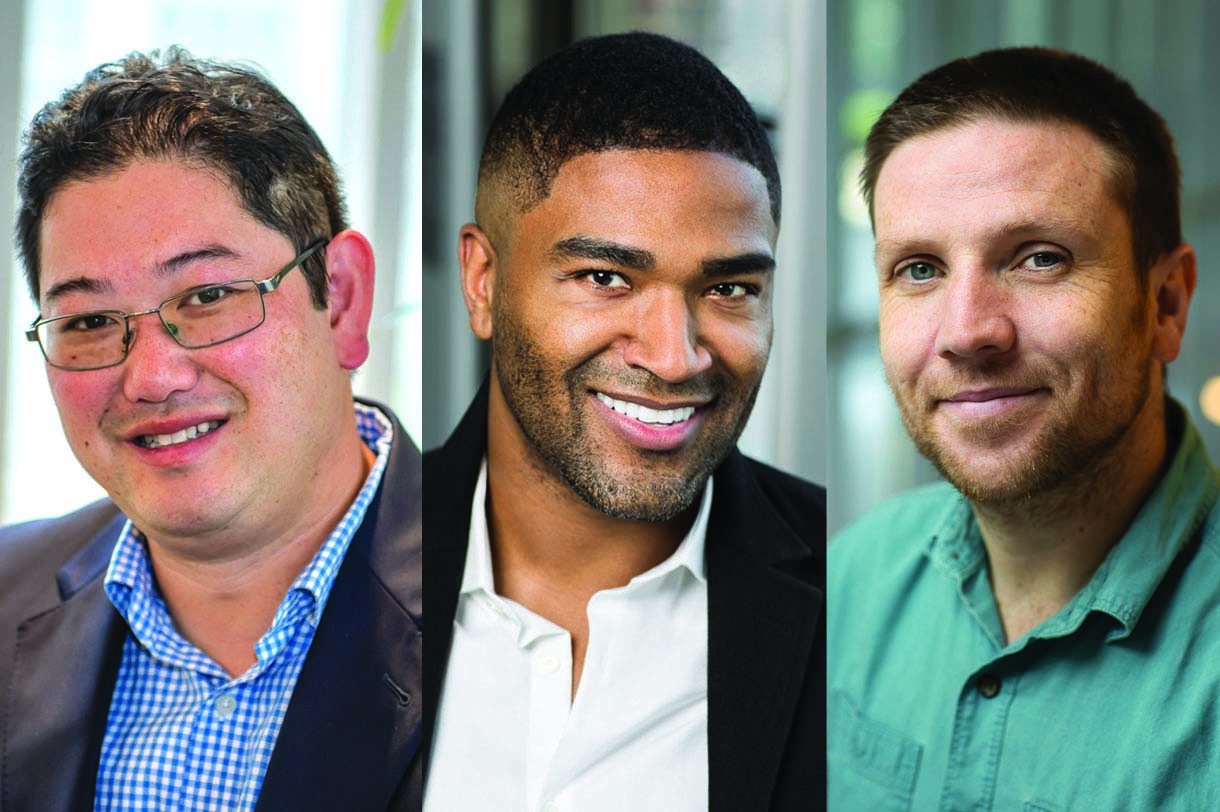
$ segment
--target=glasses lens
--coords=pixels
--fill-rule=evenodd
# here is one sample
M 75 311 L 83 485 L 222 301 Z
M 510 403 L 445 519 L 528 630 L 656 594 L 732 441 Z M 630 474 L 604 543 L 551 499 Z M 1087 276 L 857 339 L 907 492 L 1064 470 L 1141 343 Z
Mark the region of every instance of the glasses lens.
M 201 348 L 224 342 L 248 332 L 261 324 L 264 318 L 262 297 L 255 283 L 250 281 L 239 281 L 210 286 L 190 291 L 166 302 L 160 310 L 160 317 L 166 328 L 180 345 L 189 348 Z
M 123 319 L 119 315 L 108 313 L 88 313 L 64 317 L 43 323 L 37 327 L 40 342 L 48 361 L 53 365 L 69 369 L 91 369 L 113 365 L 122 360 L 125 353 L 124 340 L 125 328 Z

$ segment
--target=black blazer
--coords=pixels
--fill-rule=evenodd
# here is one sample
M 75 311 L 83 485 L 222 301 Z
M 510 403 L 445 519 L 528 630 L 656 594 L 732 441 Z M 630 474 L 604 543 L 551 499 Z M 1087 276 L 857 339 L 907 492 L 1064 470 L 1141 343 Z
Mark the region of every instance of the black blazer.
M 419 452 L 388 409 L 380 407 L 394 425 L 394 442 L 383 480 L 344 559 L 289 704 L 256 806 L 256 812 L 362 810 L 418 811 L 422 805 L 422 706 L 421 461 Z M 102 579 L 124 518 L 112 502 L 105 500 L 64 517 L 0 530 L 0 812 L 91 812 L 102 741 L 127 627 L 104 594 Z
M 717 470 L 706 544 L 708 590 L 708 710 L 709 808 L 714 812 L 749 812 L 753 810 L 819 810 L 825 807 L 825 631 L 824 605 L 826 515 L 825 490 L 747 458 L 735 450 Z M 471 503 L 487 441 L 488 388 L 486 382 L 446 445 L 425 455 L 425 599 L 432 628 L 425 637 L 425 758 L 430 750 L 448 659 L 468 540 Z

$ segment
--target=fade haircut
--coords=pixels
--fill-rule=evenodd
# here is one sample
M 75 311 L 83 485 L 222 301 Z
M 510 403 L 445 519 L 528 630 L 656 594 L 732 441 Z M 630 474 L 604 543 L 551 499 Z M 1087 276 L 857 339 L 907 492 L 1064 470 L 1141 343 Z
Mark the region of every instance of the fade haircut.
M 874 124 L 867 139 L 860 184 L 871 218 L 877 179 L 887 158 L 902 142 L 941 130 L 989 119 L 1022 124 L 1060 123 L 1081 126 L 1102 144 L 1113 196 L 1128 217 L 1138 272 L 1143 282 L 1156 261 L 1182 243 L 1180 216 L 1180 169 L 1170 134 L 1162 118 L 1137 96 L 1131 85 L 1100 64 L 1075 54 L 1044 48 L 1006 48 L 956 60 L 926 73 L 903 91 Z
M 182 161 L 219 173 L 239 197 L 242 208 L 259 222 L 285 235 L 299 252 L 316 239 L 332 237 L 347 227 L 345 207 L 334 166 L 319 138 L 294 105 L 262 74 L 246 67 L 197 59 L 184 49 L 172 47 L 163 56 L 157 51 L 131 54 L 119 61 L 100 65 L 36 114 L 24 138 L 24 147 L 19 160 L 17 242 L 30 292 L 36 304 L 40 296 L 40 229 L 50 198 L 69 183 L 95 179 L 121 171 L 137 161 Z M 324 308 L 328 299 L 325 261 L 318 253 L 302 265 L 315 308 Z
M 521 215 L 546 198 L 559 171 L 567 161 L 585 154 L 619 149 L 699 151 L 722 153 L 755 167 L 766 181 L 773 221 L 779 225 L 781 193 L 777 164 L 764 129 L 744 96 L 711 61 L 689 46 L 660 35 L 634 32 L 583 39 L 539 62 L 509 91 L 493 120 L 485 142 L 479 167 L 476 218 L 486 232 L 503 206 L 511 206 L 512 214 Z

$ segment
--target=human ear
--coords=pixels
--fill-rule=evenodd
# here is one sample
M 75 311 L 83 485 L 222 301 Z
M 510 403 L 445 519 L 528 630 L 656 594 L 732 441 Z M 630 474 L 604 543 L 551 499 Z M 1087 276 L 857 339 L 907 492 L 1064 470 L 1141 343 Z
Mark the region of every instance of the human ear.
M 368 330 L 371 317 L 375 279 L 375 262 L 371 245 L 363 235 L 353 230 L 345 230 L 334 237 L 327 246 L 325 255 L 328 275 L 328 297 L 329 321 L 337 358 L 342 369 L 355 370 L 367 359 L 369 353 Z
M 459 239 L 459 259 L 461 271 L 461 282 L 464 299 L 469 313 L 470 327 L 477 337 L 486 340 L 492 337 L 492 327 L 491 306 L 494 292 L 497 264 L 496 253 L 484 231 L 477 224 L 469 223 L 461 228 Z
M 1186 325 L 1188 308 L 1196 283 L 1196 256 L 1192 246 L 1184 243 L 1160 260 L 1150 273 L 1151 294 L 1156 306 L 1153 341 L 1153 356 L 1164 364 L 1176 359 L 1180 351 L 1182 338 Z

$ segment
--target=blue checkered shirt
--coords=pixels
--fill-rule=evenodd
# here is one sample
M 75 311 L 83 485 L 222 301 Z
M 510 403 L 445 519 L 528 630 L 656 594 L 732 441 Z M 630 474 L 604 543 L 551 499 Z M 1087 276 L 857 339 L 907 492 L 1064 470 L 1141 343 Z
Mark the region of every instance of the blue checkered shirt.
M 231 679 L 214 661 L 179 634 L 156 588 L 142 534 L 128 521 L 122 529 L 103 584 L 109 598 L 129 626 L 103 741 L 94 804 L 95 811 L 131 812 L 171 810 L 247 812 L 254 807 L 291 695 L 344 555 L 378 487 L 388 459 L 392 436 L 392 425 L 379 410 L 356 403 L 357 425 L 363 441 L 378 455 L 357 498 L 308 565 L 295 580 L 275 614 L 272 625 L 255 646 L 257 662 L 242 675 Z

